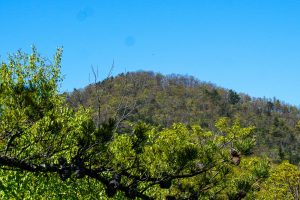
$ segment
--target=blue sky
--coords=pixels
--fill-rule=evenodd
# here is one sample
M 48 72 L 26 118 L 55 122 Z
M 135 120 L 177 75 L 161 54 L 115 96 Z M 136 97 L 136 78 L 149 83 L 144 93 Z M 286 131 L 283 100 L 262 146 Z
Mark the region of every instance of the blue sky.
M 300 106 L 300 77 L 300 0 L 167 0 L 86 0 L 82 1 L 60 0 L 46 0 L 40 1 L 26 0 L 0 0 L 0 54 L 4 60 L 8 52 L 14 52 L 19 49 L 30 52 L 30 45 L 35 44 L 41 54 L 51 58 L 57 46 L 64 46 L 62 69 L 65 79 L 62 86 L 62 91 L 71 91 L 75 88 L 80 88 L 94 81 L 88 78 L 91 73 L 91 65 L 99 69 L 99 75 L 100 79 L 106 76 L 114 60 L 115 66 L 113 74 L 130 71 L 143 70 L 149 70 L 166 74 L 174 73 L 194 76 L 201 80 L 211 82 L 223 87 L 246 93 L 252 96 L 270 98 L 275 97 L 293 105 Z

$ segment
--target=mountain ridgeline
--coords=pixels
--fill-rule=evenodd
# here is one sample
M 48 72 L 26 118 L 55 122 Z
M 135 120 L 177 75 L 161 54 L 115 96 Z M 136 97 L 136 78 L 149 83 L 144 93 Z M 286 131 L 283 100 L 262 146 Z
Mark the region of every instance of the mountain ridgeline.
M 298 146 L 300 131 L 300 111 L 297 107 L 286 104 L 276 99 L 258 98 L 253 98 L 246 94 L 239 93 L 216 86 L 210 83 L 202 82 L 191 76 L 173 75 L 169 75 L 165 76 L 157 73 L 149 72 L 131 72 L 125 74 L 123 73 L 115 77 L 110 77 L 100 82 L 86 86 L 84 89 L 76 89 L 72 92 L 67 94 L 67 101 L 73 107 L 77 108 L 80 106 L 87 108 L 91 107 L 94 121 L 99 124 L 110 119 L 116 120 L 118 126 L 118 130 L 126 129 L 131 122 L 142 121 L 150 124 L 164 127 L 168 127 L 177 121 L 189 125 L 199 125 L 203 128 L 214 130 L 214 122 L 221 117 L 227 117 L 231 119 L 239 119 L 243 126 L 255 125 L 256 147 L 252 152 L 256 155 L 269 157 L 275 162 L 286 160 L 295 164 L 300 162 L 300 149 Z

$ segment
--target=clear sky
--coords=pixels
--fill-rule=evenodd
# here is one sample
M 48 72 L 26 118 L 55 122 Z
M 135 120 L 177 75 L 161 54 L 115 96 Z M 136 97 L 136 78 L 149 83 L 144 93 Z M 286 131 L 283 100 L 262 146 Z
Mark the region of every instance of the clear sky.
M 149 70 L 166 74 L 174 73 L 194 76 L 201 80 L 211 82 L 223 87 L 246 93 L 252 96 L 270 98 L 275 97 L 293 105 L 300 106 L 300 0 L 151 0 L 42 0 L 0 0 L 0 54 L 4 60 L 8 52 L 15 52 L 18 48 L 30 53 L 30 45 L 35 44 L 41 54 L 51 58 L 57 46 L 64 46 L 62 69 L 65 79 L 62 86 L 62 91 L 71 91 L 75 88 L 81 88 L 94 80 L 88 79 L 91 72 L 91 66 L 99 69 L 100 78 L 105 77 L 114 60 L 115 66 L 113 75 L 123 72 L 142 70 Z

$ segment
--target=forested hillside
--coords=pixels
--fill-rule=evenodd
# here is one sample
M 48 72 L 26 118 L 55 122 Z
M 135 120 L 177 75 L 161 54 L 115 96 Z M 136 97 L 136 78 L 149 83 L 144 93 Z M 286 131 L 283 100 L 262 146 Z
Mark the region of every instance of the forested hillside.
M 0 199 L 96 199 L 189 200 L 294 199 L 299 200 L 300 172 L 298 168 L 299 154 L 297 146 L 300 125 L 298 109 L 275 100 L 257 99 L 209 84 L 201 82 L 193 78 L 175 75 L 167 76 L 146 72 L 128 73 L 93 84 L 69 94 L 60 94 L 59 89 L 62 79 L 60 68 L 62 49 L 58 48 L 53 61 L 41 57 L 34 47 L 29 55 L 21 51 L 9 56 L 7 61 L 1 63 L 0 70 Z
M 110 118 L 114 118 L 120 121 L 124 120 L 121 125 L 125 126 L 127 122 L 143 121 L 150 124 L 166 127 L 170 127 L 174 122 L 180 122 L 189 125 L 199 125 L 203 128 L 214 129 L 214 122 L 221 117 L 238 118 L 244 126 L 254 125 L 257 144 L 254 153 L 261 156 L 266 156 L 277 162 L 284 160 L 288 160 L 292 163 L 297 164 L 300 160 L 300 149 L 298 145 L 300 137 L 300 127 L 298 123 L 300 118 L 300 110 L 296 107 L 285 103 L 276 99 L 256 98 L 230 90 L 222 88 L 210 83 L 202 82 L 191 76 L 173 75 L 169 75 L 165 76 L 157 73 L 149 72 L 130 72 L 132 73 L 121 74 L 115 77 L 110 77 L 100 82 L 89 85 L 83 89 L 76 89 L 67 95 L 67 100 L 70 105 L 74 107 L 81 105 L 87 108 L 92 107 L 94 111 L 93 116 L 94 120 L 100 123 Z

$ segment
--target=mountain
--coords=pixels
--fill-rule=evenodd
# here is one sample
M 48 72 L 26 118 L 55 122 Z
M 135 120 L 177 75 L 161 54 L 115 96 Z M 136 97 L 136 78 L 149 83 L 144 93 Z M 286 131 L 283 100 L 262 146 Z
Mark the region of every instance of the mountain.
M 260 156 L 266 156 L 270 158 L 275 162 L 279 162 L 283 160 L 288 160 L 292 163 L 298 163 L 300 160 L 300 150 L 298 146 L 300 139 L 300 122 L 300 111 L 297 107 L 284 103 L 277 99 L 257 98 L 230 90 L 219 87 L 211 83 L 203 82 L 191 76 L 185 76 L 173 74 L 167 76 L 157 73 L 140 71 L 120 74 L 114 77 L 110 77 L 102 81 L 89 85 L 82 89 L 74 89 L 73 92 L 66 94 L 68 103 L 77 109 L 80 105 L 86 108 L 91 107 L 93 118 L 98 124 L 111 118 L 116 120 L 120 131 L 128 126 L 130 122 L 143 121 L 147 123 L 164 127 L 168 127 L 174 123 L 179 122 L 190 125 L 199 124 L 203 128 L 208 128 L 213 130 L 215 121 L 221 117 L 227 117 L 233 119 L 238 118 L 243 126 L 255 125 L 255 131 L 257 144 L 253 153 Z

